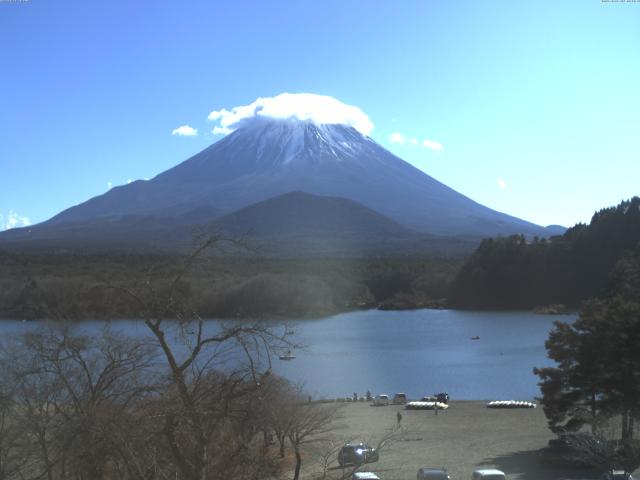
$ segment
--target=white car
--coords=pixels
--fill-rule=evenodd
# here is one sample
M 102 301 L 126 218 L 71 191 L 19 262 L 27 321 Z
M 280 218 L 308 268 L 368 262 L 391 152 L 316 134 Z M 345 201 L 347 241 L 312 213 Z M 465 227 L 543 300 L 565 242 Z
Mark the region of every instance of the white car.
M 389 404 L 389 399 L 388 395 L 384 394 L 380 394 L 375 397 L 373 403 L 374 406 L 388 406 Z
M 502 471 L 495 469 L 480 469 L 473 472 L 472 476 L 472 480 L 506 480 L 506 476 Z

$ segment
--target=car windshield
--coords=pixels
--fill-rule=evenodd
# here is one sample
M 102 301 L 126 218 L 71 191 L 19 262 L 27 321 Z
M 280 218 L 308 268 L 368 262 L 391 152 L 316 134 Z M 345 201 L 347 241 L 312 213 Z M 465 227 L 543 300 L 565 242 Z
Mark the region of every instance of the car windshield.
M 361 453 L 369 448 L 365 445 L 349 445 L 351 446 L 347 446 L 343 447 L 343 452 L 347 452 L 351 453 L 355 452 L 356 453 Z
M 447 480 L 448 478 L 447 474 L 445 472 L 437 471 L 436 471 L 425 472 L 427 473 L 423 476 L 424 480 Z

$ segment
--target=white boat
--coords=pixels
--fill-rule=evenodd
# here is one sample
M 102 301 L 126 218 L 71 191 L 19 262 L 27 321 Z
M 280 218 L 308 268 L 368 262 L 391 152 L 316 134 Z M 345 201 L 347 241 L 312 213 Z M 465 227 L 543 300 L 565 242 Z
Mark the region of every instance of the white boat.
M 291 360 L 296 358 L 296 356 L 291 353 L 291 350 L 290 350 L 284 355 L 280 355 L 279 358 L 281 360 Z

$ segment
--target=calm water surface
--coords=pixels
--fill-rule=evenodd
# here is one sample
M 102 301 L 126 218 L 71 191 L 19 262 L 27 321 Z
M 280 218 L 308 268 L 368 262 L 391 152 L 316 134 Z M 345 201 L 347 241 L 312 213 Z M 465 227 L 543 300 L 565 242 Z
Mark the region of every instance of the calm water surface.
M 553 364 L 546 356 L 544 344 L 554 320 L 573 321 L 575 316 L 556 316 L 538 315 L 528 312 L 481 312 L 446 310 L 373 311 L 347 313 L 297 324 L 296 331 L 301 341 L 310 347 L 305 351 L 296 351 L 296 360 L 277 362 L 277 371 L 288 378 L 305 383 L 307 390 L 318 396 L 346 396 L 356 392 L 389 393 L 404 391 L 411 398 L 446 390 L 455 399 L 530 399 L 538 395 L 537 378 L 532 372 L 533 367 Z M 479 335 L 479 341 L 470 339 Z
M 274 360 L 274 371 L 294 381 L 304 383 L 306 390 L 315 397 L 351 396 L 354 391 L 363 396 L 368 389 L 374 394 L 383 393 L 406 392 L 411 399 L 445 390 L 455 399 L 531 399 L 539 394 L 537 379 L 532 372 L 533 367 L 549 365 L 544 344 L 554 320 L 573 321 L 576 315 L 549 316 L 522 312 L 484 312 L 427 309 L 410 311 L 363 311 L 346 313 L 314 320 L 294 321 L 295 341 L 308 346 L 302 350 L 295 350 L 296 359 L 289 361 Z M 4 334 L 38 327 L 38 322 L 5 321 L 0 324 L 0 330 Z M 118 328 L 134 335 L 142 335 L 147 332 L 139 320 L 113 322 Z M 99 333 L 105 324 L 101 322 L 85 322 L 81 328 L 86 331 Z M 478 335 L 480 340 L 471 340 Z

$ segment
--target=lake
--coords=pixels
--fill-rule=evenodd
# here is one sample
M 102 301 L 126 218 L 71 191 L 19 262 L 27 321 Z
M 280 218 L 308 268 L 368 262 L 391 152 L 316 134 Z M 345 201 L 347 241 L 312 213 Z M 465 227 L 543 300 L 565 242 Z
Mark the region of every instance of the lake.
M 544 344 L 554 320 L 573 321 L 577 315 L 538 315 L 528 312 L 488 312 L 422 309 L 409 311 L 382 311 L 374 310 L 351 312 L 318 319 L 292 322 L 296 341 L 307 347 L 294 350 L 295 360 L 274 360 L 274 371 L 296 382 L 304 383 L 305 389 L 315 398 L 329 398 L 350 396 L 355 392 L 363 396 L 368 389 L 374 394 L 406 392 L 410 399 L 446 390 L 453 399 L 531 399 L 539 394 L 536 377 L 532 372 L 533 367 L 551 365 L 551 361 L 547 359 Z M 3 334 L 37 327 L 38 322 L 21 322 L 8 320 L 0 323 Z M 118 329 L 137 335 L 146 333 L 145 327 L 137 320 L 114 322 Z M 85 332 L 99 332 L 104 323 L 92 321 L 81 323 Z

